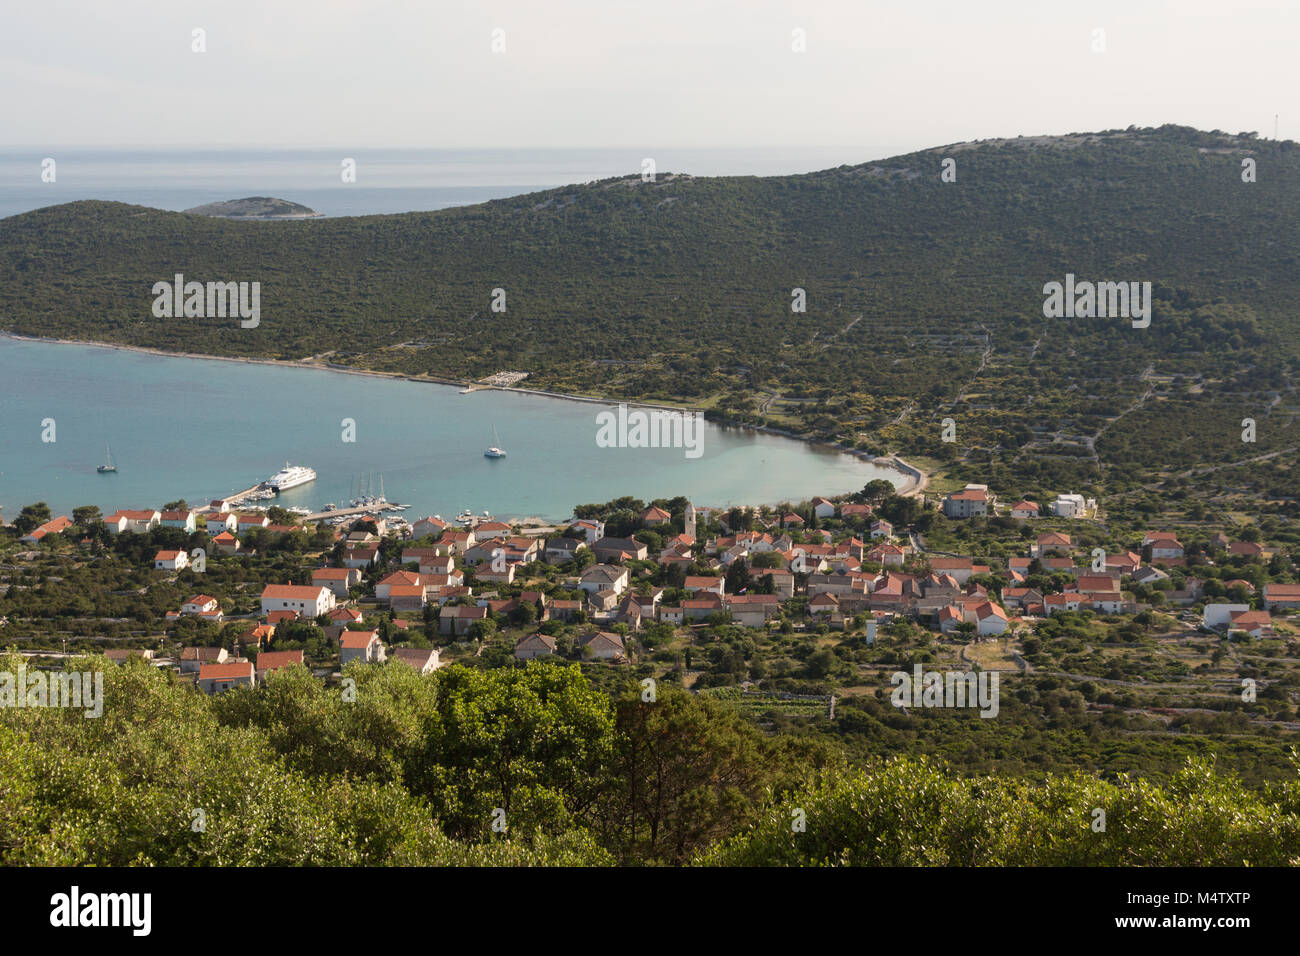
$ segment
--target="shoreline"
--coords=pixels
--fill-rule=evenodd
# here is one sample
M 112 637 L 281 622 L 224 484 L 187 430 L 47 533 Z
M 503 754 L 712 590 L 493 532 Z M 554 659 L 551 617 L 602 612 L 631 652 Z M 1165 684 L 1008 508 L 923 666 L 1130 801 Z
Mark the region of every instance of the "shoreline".
M 477 385 L 476 391 L 493 390 L 546 398 L 616 407 L 621 404 L 631 408 L 644 408 L 682 412 L 702 411 L 685 406 L 651 402 L 615 400 L 516 386 L 485 385 L 472 381 L 354 368 L 321 362 L 256 358 L 173 351 L 117 343 L 35 336 L 0 330 L 0 337 L 16 341 L 101 348 L 167 357 L 230 362 L 322 371 L 461 388 Z M 775 436 L 848 455 L 887 470 L 899 472 L 903 477 L 903 483 L 896 486 L 896 493 L 903 497 L 913 497 L 923 492 L 928 485 L 930 475 L 896 455 L 877 456 L 837 443 L 809 439 L 788 430 L 765 426 L 738 423 L 714 422 L 715 427 L 736 428 Z

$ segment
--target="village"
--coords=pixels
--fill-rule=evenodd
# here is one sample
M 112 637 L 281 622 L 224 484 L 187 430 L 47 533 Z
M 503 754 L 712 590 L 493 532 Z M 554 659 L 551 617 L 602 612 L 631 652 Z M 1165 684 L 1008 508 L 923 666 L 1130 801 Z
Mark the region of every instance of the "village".
M 295 580 L 262 583 L 251 609 L 227 588 L 197 589 L 157 622 L 169 637 L 150 646 L 104 648 L 112 660 L 142 657 L 209 694 L 258 683 L 275 671 L 301 664 L 323 679 L 338 679 L 349 664 L 407 665 L 425 674 L 452 662 L 481 658 L 496 662 L 566 659 L 616 667 L 648 664 L 666 637 L 716 625 L 789 633 L 860 633 L 862 646 L 874 645 L 882 627 L 894 633 L 903 621 L 960 644 L 1031 636 L 1042 622 L 1060 614 L 1136 618 L 1158 609 L 1193 631 L 1261 639 L 1279 636 L 1273 616 L 1300 609 L 1300 584 L 1267 581 L 1262 562 L 1286 558 L 1257 540 L 1232 540 L 1220 531 L 1189 551 L 1173 532 L 1153 528 L 1110 549 L 1082 546 L 1068 529 L 1076 525 L 1095 539 L 1097 502 L 1066 492 L 1044 507 L 1026 499 L 1003 505 L 986 485 L 970 484 L 919 504 L 919 510 L 964 525 L 996 520 L 1018 529 L 1024 551 L 994 558 L 927 549 L 922 532 L 890 523 L 890 495 L 822 497 L 780 508 L 697 508 L 686 500 L 676 512 L 652 503 L 612 528 L 592 516 L 537 530 L 483 517 L 463 527 L 429 516 L 391 530 L 382 513 L 359 515 L 347 527 L 303 525 L 280 509 L 240 513 L 225 499 L 203 508 L 122 510 L 103 516 L 95 533 L 106 538 L 152 535 L 183 543 L 152 554 L 152 570 L 167 581 L 199 583 L 223 562 L 246 562 L 281 537 L 314 532 L 323 562 Z M 24 533 L 19 543 L 29 547 L 69 536 L 83 549 L 101 547 L 69 516 L 57 516 Z M 1233 577 L 1196 575 L 1196 568 L 1231 562 L 1253 569 Z

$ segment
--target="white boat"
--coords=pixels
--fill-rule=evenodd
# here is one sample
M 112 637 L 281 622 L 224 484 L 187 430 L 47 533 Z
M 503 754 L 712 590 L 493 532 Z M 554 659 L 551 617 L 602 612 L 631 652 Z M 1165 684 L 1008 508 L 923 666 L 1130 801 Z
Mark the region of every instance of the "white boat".
M 494 424 L 493 429 L 493 434 L 496 444 L 485 451 L 484 456 L 490 458 L 502 458 L 506 457 L 506 453 L 503 449 L 499 447 L 500 439 Z
M 283 469 L 270 477 L 265 483 L 268 489 L 277 493 L 317 480 L 317 474 L 312 468 L 304 466 L 294 466 L 286 462 Z
M 110 448 L 106 444 L 106 463 L 97 467 L 97 472 L 102 474 L 107 473 L 113 473 L 117 471 L 116 466 L 113 461 Z

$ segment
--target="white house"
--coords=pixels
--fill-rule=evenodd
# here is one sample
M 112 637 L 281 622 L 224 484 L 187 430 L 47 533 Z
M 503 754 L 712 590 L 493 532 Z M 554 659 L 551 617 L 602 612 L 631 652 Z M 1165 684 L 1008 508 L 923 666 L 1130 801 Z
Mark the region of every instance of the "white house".
M 1072 549 L 1072 540 L 1069 535 L 1058 532 L 1045 532 L 1037 537 L 1035 544 L 1031 546 L 1030 551 L 1031 555 L 1036 558 L 1042 558 L 1051 553 L 1066 555 L 1070 554 Z
M 406 587 L 419 587 L 425 583 L 421 575 L 412 573 L 408 571 L 396 571 L 383 578 L 375 587 L 375 596 L 378 601 L 383 602 L 389 601 L 391 597 L 391 590 L 393 586 Z
M 418 562 L 418 572 L 422 575 L 452 575 L 454 571 L 454 559 L 449 555 L 433 555 L 421 557 Z
M 1230 624 L 1233 616 L 1251 610 L 1248 604 L 1208 603 L 1204 606 L 1203 623 L 1208 628 L 1217 628 Z
M 209 694 L 220 693 L 237 686 L 252 686 L 255 679 L 255 669 L 252 661 L 228 661 L 221 663 L 201 664 L 197 683 L 199 689 Z
M 538 658 L 552 656 L 557 653 L 557 644 L 553 636 L 537 633 L 526 637 L 518 642 L 514 651 L 515 658 L 519 660 L 530 660 Z
M 956 518 L 967 518 L 987 515 L 997 499 L 989 493 L 987 485 L 977 484 L 968 484 L 961 490 L 948 495 L 943 501 L 943 511 L 946 516 Z
M 336 568 L 327 567 L 314 569 L 312 573 L 312 586 L 321 586 L 329 588 L 337 597 L 348 598 L 350 588 L 358 586 L 361 581 L 361 572 L 354 568 Z
M 182 649 L 179 668 L 181 673 L 197 673 L 204 664 L 214 664 L 224 663 L 228 658 L 228 651 L 223 647 L 201 647 L 193 646 Z
M 233 512 L 227 511 L 218 513 L 213 511 L 206 516 L 206 523 L 207 533 L 214 536 L 227 531 L 233 534 L 238 531 L 238 515 Z
M 407 664 L 420 673 L 429 673 L 441 666 L 439 650 L 430 648 L 399 647 L 394 649 L 388 660 Z
M 436 537 L 440 536 L 447 526 L 447 522 L 433 516 L 427 516 L 418 520 L 412 524 L 412 538 L 417 540 L 429 536 Z
M 192 597 L 182 604 L 181 615 L 198 615 L 210 613 L 217 610 L 219 606 L 217 599 L 204 594 L 200 594 Z
M 173 571 L 179 571 L 188 566 L 188 556 L 184 550 L 175 551 L 161 550 L 155 555 L 154 564 L 155 569 Z
M 196 530 L 196 518 L 194 512 L 189 510 L 179 511 L 164 511 L 160 513 L 160 527 L 176 527 L 192 533 Z
M 344 630 L 340 636 L 340 667 L 354 660 L 360 660 L 367 663 L 386 661 L 386 650 L 376 631 Z
M 585 535 L 585 544 L 592 545 L 605 536 L 605 523 L 600 521 L 583 519 L 575 521 L 568 526 L 572 530 L 579 530 Z
M 375 564 L 377 560 L 379 549 L 372 545 L 364 545 L 350 548 L 345 551 L 343 557 L 343 565 L 348 568 L 363 569 Z
M 687 575 L 684 581 L 684 589 L 693 594 L 698 591 L 705 591 L 714 593 L 721 597 L 725 595 L 725 577 L 699 576 Z
M 158 525 L 161 519 L 161 512 L 154 510 L 120 510 L 102 519 L 106 528 L 110 533 L 116 534 L 126 532 L 139 533 L 146 533 Z
M 611 660 L 624 656 L 625 650 L 622 636 L 616 633 L 601 631 L 579 638 L 578 644 L 584 655 L 599 660 Z
M 1300 584 L 1285 584 L 1269 583 L 1264 585 L 1264 600 L 1266 608 L 1270 610 L 1281 608 L 1285 609 L 1300 607 Z
M 32 544 L 37 543 L 50 534 L 60 533 L 73 526 L 73 522 L 67 516 L 58 516 L 34 529 L 20 539 L 24 543 Z
M 1050 507 L 1053 514 L 1059 517 L 1073 518 L 1082 517 L 1086 514 L 1086 502 L 1082 495 L 1076 494 L 1059 494 Z
M 1183 547 L 1176 537 L 1169 533 L 1149 534 L 1143 544 L 1149 544 L 1151 549 L 1151 561 L 1183 559 L 1185 551 Z
M 336 603 L 333 591 L 323 585 L 302 586 L 286 585 L 267 585 L 263 591 L 261 597 L 261 610 L 264 615 L 274 611 L 297 611 L 302 618 L 312 619 L 333 609 Z
M 989 636 L 1005 633 L 1009 625 L 1007 614 L 1000 606 L 991 602 L 984 602 L 974 607 L 974 615 L 978 634 Z
M 617 595 L 628 587 L 629 573 L 626 568 L 610 565 L 594 565 L 586 570 L 581 577 L 579 587 L 590 594 L 603 590 L 612 590 Z
M 819 519 L 833 517 L 836 510 L 835 505 L 827 499 L 819 496 L 812 499 L 813 511 Z

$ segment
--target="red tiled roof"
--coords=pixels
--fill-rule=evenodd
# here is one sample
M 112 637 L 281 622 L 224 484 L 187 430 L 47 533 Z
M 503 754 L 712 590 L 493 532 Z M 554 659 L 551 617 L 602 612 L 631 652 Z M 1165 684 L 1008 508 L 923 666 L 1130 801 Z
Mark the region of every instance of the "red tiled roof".
M 199 680 L 215 679 L 220 680 L 238 678 L 252 678 L 255 672 L 253 663 L 249 661 L 229 662 L 222 663 L 202 664 L 199 673 Z
M 256 670 L 275 670 L 295 664 L 304 664 L 304 652 L 300 650 L 293 650 L 289 651 L 264 651 L 257 656 L 256 665 Z
M 342 580 L 346 581 L 354 573 L 353 569 L 328 567 L 314 569 L 312 573 L 313 581 L 318 580 L 329 581 L 338 580 Z
M 314 601 L 319 598 L 322 587 L 318 586 L 272 585 L 267 585 L 261 594 L 262 598 L 305 601 Z
M 378 639 L 378 631 L 368 631 L 344 630 L 340 637 L 341 648 L 352 649 L 365 649 L 374 641 Z

